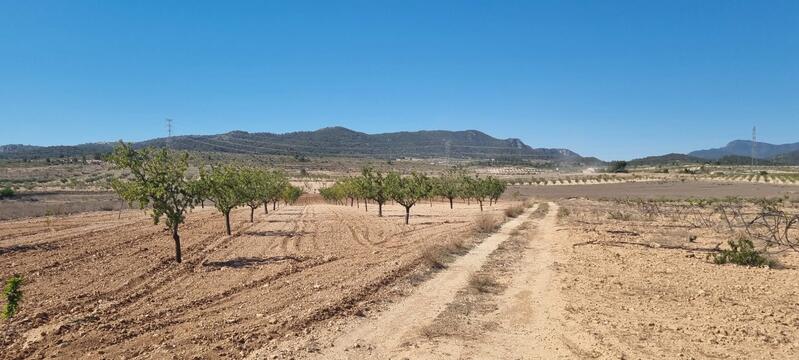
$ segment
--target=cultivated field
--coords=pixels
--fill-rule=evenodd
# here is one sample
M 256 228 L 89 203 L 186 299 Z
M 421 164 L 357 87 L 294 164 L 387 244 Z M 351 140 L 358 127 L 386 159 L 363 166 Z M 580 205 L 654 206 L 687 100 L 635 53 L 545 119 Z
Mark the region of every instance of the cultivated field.
M 198 358 L 300 359 L 675 358 L 785 359 L 799 357 L 799 253 L 776 245 L 761 254 L 774 263 L 771 267 L 713 263 L 745 229 L 740 224 L 729 226 L 718 209 L 724 197 L 781 198 L 780 207 L 789 216 L 798 213 L 799 186 L 783 184 L 661 180 L 564 186 L 510 185 L 499 202 L 481 213 L 475 201 L 456 200 L 452 210 L 447 202 L 423 200 L 413 207 L 409 225 L 404 224 L 404 207 L 388 202 L 379 218 L 376 204 L 354 206 L 326 204 L 318 194 L 306 194 L 296 203 L 265 214 L 262 207 L 251 224 L 247 207 L 232 212 L 233 234 L 225 235 L 222 215 L 208 206 L 194 209 L 181 229 L 184 262 L 176 264 L 169 230 L 139 210 L 90 211 L 66 215 L 53 214 L 0 221 L 0 273 L 5 279 L 17 272 L 25 276 L 24 297 L 19 314 L 2 324 L 2 358 L 124 358 L 129 359 Z M 486 215 L 505 224 L 493 234 L 476 231 Z M 746 201 L 736 210 L 749 220 L 760 211 L 758 203 Z M 18 199 L 2 201 L 22 208 L 31 203 Z M 757 250 L 766 244 L 755 238 Z M 799 236 L 794 226 L 789 235 Z
M 225 237 L 220 214 L 209 209 L 195 209 L 183 231 L 184 263 L 175 264 L 168 232 L 141 211 L 93 212 L 76 215 L 35 218 L 0 222 L 1 271 L 5 277 L 15 273 L 25 274 L 25 298 L 21 313 L 3 325 L 3 358 L 49 357 L 130 358 L 199 357 L 203 358 L 238 357 L 276 342 L 294 343 L 295 337 L 344 319 L 369 313 L 373 306 L 405 294 L 413 284 L 423 280 L 430 269 L 422 255 L 442 245 L 458 251 L 467 248 L 476 237 L 472 224 L 480 212 L 475 205 L 458 204 L 453 211 L 442 203 L 417 205 L 410 225 L 403 225 L 403 208 L 387 205 L 383 219 L 376 217 L 376 205 L 366 213 L 363 208 L 318 204 L 290 206 L 265 214 L 259 211 L 254 223 L 249 222 L 247 210 L 233 212 L 234 235 Z M 497 216 L 507 202 L 486 212 Z

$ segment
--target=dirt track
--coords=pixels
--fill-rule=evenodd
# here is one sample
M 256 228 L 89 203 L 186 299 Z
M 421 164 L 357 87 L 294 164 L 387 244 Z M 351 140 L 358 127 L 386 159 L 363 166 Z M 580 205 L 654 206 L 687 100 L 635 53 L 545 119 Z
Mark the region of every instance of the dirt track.
M 290 206 L 266 215 L 259 211 L 255 224 L 248 223 L 248 209 L 233 213 L 234 235 L 224 237 L 221 215 L 209 209 L 195 211 L 182 231 L 184 262 L 179 265 L 173 262 L 173 248 L 167 232 L 139 211 L 124 211 L 120 220 L 117 213 L 108 212 L 3 222 L 0 231 L 1 270 L 4 277 L 18 272 L 26 276 L 24 310 L 4 328 L 2 342 L 5 358 L 55 356 L 63 358 L 128 357 L 161 358 L 166 356 L 216 358 L 226 356 L 240 357 L 276 342 L 294 343 L 294 338 L 326 326 L 326 321 L 369 312 L 372 307 L 394 297 L 426 275 L 419 255 L 430 246 L 472 237 L 472 221 L 479 212 L 476 206 L 459 206 L 454 210 L 440 204 L 416 206 L 410 226 L 404 225 L 400 206 L 388 206 L 384 219 L 375 217 L 376 207 L 370 207 L 368 215 L 363 209 L 328 205 Z

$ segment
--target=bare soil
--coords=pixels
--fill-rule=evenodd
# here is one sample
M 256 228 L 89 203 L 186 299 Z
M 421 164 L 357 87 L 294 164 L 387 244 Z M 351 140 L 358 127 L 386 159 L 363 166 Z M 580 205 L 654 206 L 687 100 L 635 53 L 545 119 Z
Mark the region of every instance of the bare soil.
M 402 296 L 430 273 L 421 260 L 424 250 L 456 240 L 475 239 L 473 223 L 479 212 L 477 205 L 459 205 L 451 211 L 446 203 L 418 205 L 412 209 L 411 225 L 403 225 L 403 207 L 387 205 L 383 219 L 376 216 L 377 206 L 370 206 L 368 214 L 361 208 L 327 205 L 287 206 L 266 215 L 259 209 L 255 223 L 249 223 L 249 208 L 233 212 L 234 235 L 224 236 L 222 217 L 212 209 L 197 209 L 182 230 L 184 263 L 175 264 L 173 244 L 163 225 L 155 225 L 142 211 L 90 212 L 78 215 L 35 218 L 0 222 L 0 272 L 4 278 L 18 272 L 25 277 L 24 298 L 20 313 L 2 326 L 2 358 L 166 358 L 208 358 L 243 357 L 253 351 L 285 344 L 293 351 L 313 351 L 317 345 L 306 337 L 352 317 L 364 316 L 383 303 Z M 499 216 L 507 202 L 488 211 Z
M 696 198 L 737 196 L 750 198 L 769 197 L 780 197 L 786 195 L 795 198 L 799 198 L 799 186 L 791 185 L 719 182 L 693 181 L 650 181 L 648 182 L 635 182 L 611 184 L 597 184 L 558 186 L 549 186 L 521 185 L 509 186 L 504 196 L 509 199 L 515 197 L 521 198 L 530 197 L 550 200 L 554 200 L 575 197 L 581 197 L 591 199 L 630 198 L 683 198 L 696 197 Z

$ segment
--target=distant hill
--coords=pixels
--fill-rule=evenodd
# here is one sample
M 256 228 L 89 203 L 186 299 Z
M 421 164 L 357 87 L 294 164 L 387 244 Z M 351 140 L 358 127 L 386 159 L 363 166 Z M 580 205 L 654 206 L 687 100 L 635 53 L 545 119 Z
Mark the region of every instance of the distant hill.
M 134 143 L 135 147 L 168 147 L 179 150 L 273 155 L 339 156 L 381 158 L 417 157 L 421 158 L 444 157 L 478 159 L 548 160 L 575 163 L 587 162 L 594 163 L 600 160 L 593 158 L 584 158 L 569 149 L 537 148 L 530 147 L 518 139 L 498 139 L 476 130 L 456 131 L 423 131 L 368 134 L 341 127 L 329 127 L 313 131 L 306 131 L 281 134 L 236 131 L 215 135 L 190 135 L 155 139 Z M 110 152 L 114 148 L 114 143 L 94 143 L 71 146 L 52 146 L 44 147 L 21 145 L 8 145 L 0 147 L 0 158 L 29 158 L 93 156 Z
M 787 153 L 782 154 L 775 156 L 772 160 L 773 162 L 783 164 L 790 164 L 799 165 L 799 150 L 794 151 Z
M 636 166 L 680 165 L 709 163 L 721 165 L 751 165 L 751 141 L 741 140 L 736 140 L 729 143 L 724 147 L 712 149 L 694 151 L 687 154 L 674 153 L 658 156 L 646 157 L 629 161 L 629 165 Z M 756 142 L 757 165 L 799 165 L 799 143 L 777 145 L 766 143 Z
M 628 162 L 628 166 L 642 166 L 675 165 L 698 164 L 703 164 L 708 160 L 697 157 L 684 154 L 674 153 L 664 155 L 658 156 L 651 156 L 632 160 Z
M 690 152 L 688 155 L 710 160 L 717 160 L 725 156 L 734 156 L 751 157 L 752 151 L 752 141 L 746 140 L 733 140 L 724 147 Z M 799 151 L 799 142 L 795 143 L 777 145 L 760 142 L 755 142 L 755 157 L 761 159 L 771 159 L 777 156 L 795 151 Z

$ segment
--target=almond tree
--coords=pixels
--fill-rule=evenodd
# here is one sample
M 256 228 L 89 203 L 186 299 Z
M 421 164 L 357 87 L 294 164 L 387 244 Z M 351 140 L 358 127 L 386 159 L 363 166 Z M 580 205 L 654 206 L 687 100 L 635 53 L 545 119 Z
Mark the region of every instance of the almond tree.
M 391 198 L 406 209 L 405 220 L 405 224 L 409 224 L 409 220 L 410 208 L 414 206 L 418 201 L 427 197 L 431 194 L 432 187 L 428 178 L 424 175 L 413 173 L 409 176 L 404 177 L 395 172 L 391 172 L 386 176 L 385 181 L 386 187 Z
M 269 174 L 268 190 L 265 197 L 264 202 L 266 207 L 270 201 L 273 203 L 273 210 L 276 210 L 278 201 L 281 199 L 282 192 L 286 185 L 290 185 L 286 174 L 281 171 L 274 171 Z
M 229 166 L 215 166 L 208 172 L 201 168 L 201 180 L 204 186 L 209 199 L 214 202 L 215 207 L 224 215 L 226 234 L 231 236 L 230 211 L 244 203 L 245 195 L 241 172 L 239 169 Z
M 288 184 L 286 185 L 281 193 L 281 197 L 286 205 L 290 204 L 294 204 L 299 198 L 303 192 L 301 188 Z
M 170 230 L 175 246 L 175 258 L 178 263 L 182 262 L 180 239 L 178 231 L 179 227 L 185 220 L 186 212 L 194 206 L 196 202 L 197 182 L 186 179 L 186 172 L 188 168 L 188 153 L 177 156 L 168 153 L 166 149 L 157 150 L 148 148 L 140 151 L 134 150 L 131 145 L 120 142 L 108 160 L 118 168 L 125 169 L 130 172 L 130 180 L 115 179 L 112 183 L 112 187 L 119 195 L 123 199 L 131 205 L 138 203 L 141 210 L 149 206 L 154 223 L 158 224 L 163 216 L 166 225 Z
M 451 170 L 434 180 L 433 195 L 444 197 L 449 200 L 450 208 L 453 209 L 453 202 L 454 198 L 459 197 L 463 191 L 463 183 L 462 179 L 463 175 L 459 174 L 455 170 Z
M 490 203 L 496 204 L 499 199 L 506 189 L 506 183 L 503 181 L 489 176 L 487 179 L 483 180 L 486 184 L 484 185 L 486 188 L 490 202 Z
M 367 199 L 370 199 L 374 201 L 378 204 L 378 216 L 382 218 L 382 208 L 385 202 L 390 199 L 390 195 L 387 190 L 386 183 L 386 177 L 380 172 L 371 168 L 363 168 L 362 174 L 366 188 Z
M 262 170 L 258 169 L 246 168 L 247 169 L 242 169 L 240 174 L 242 197 L 242 202 L 251 208 L 250 215 L 250 223 L 254 222 L 254 212 L 262 203 L 264 196 L 268 192 L 269 180 L 268 174 Z

